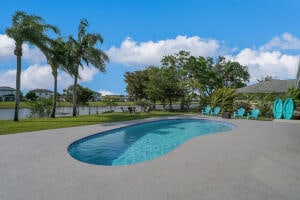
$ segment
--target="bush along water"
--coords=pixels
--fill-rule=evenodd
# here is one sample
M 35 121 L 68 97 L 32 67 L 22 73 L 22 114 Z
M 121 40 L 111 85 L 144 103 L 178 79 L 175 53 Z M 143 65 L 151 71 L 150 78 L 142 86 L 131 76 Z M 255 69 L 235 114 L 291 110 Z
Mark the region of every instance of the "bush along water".
M 52 103 L 52 99 L 50 98 L 48 99 L 38 99 L 37 101 L 31 102 L 32 107 L 31 108 L 31 117 L 49 117 L 50 113 L 51 113 Z

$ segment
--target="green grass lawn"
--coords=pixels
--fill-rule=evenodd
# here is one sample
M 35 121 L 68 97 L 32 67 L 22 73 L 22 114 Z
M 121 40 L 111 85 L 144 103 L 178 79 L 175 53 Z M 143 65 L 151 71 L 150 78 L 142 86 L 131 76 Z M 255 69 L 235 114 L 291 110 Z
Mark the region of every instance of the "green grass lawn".
M 24 132 L 52 129 L 59 128 L 79 126 L 86 125 L 107 123 L 110 122 L 126 121 L 131 120 L 148 118 L 155 117 L 160 117 L 178 115 L 183 113 L 158 112 L 157 112 L 152 112 L 148 113 L 138 113 L 134 114 L 124 113 L 110 113 L 95 115 L 86 116 L 70 117 L 62 117 L 51 119 L 53 118 L 36 118 L 22 119 L 15 123 L 13 120 L 0 120 L 0 135 Z

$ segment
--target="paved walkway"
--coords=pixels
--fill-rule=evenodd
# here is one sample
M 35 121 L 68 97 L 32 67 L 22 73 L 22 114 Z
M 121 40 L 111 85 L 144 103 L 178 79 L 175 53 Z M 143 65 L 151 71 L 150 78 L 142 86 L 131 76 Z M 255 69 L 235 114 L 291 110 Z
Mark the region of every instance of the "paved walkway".
M 193 200 L 223 200 L 227 199 L 234 200 L 300 200 L 300 125 L 294 123 L 276 122 L 266 122 L 250 120 L 225 120 L 217 118 L 219 120 L 228 121 L 237 125 L 236 129 L 222 133 L 201 136 L 188 141 L 173 151 L 157 159 L 129 166 L 120 166 L 114 167 L 93 165 L 82 163 L 70 157 L 67 151 L 68 145 L 79 138 L 101 131 L 134 123 L 126 122 L 42 131 L 0 136 L 0 200 L 81 200 L 85 199 L 92 200 L 118 200 L 122 199 L 131 200 L 161 200 Z

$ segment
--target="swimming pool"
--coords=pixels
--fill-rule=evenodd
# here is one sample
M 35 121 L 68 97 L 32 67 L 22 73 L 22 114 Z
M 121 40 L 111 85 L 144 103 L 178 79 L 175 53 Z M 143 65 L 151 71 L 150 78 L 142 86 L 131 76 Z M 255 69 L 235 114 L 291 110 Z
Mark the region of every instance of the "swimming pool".
M 115 129 L 103 132 L 83 138 L 72 143 L 68 148 L 68 152 L 73 158 L 86 163 L 100 165 L 127 165 L 141 162 L 157 158 L 169 152 L 191 138 L 207 134 L 221 132 L 230 130 L 235 127 L 233 124 L 211 120 L 197 119 L 168 119 L 143 123 Z

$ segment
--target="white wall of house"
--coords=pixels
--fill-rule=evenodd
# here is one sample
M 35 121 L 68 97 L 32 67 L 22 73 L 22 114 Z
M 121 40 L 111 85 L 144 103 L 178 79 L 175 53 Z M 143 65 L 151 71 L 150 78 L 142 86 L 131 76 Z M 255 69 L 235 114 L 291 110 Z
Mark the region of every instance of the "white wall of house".
M 49 92 L 37 91 L 39 92 L 35 92 L 36 96 L 39 98 L 47 99 L 51 97 L 52 95 L 53 97 L 53 92 Z
M 16 91 L 15 93 L 15 89 L 14 91 L 12 90 L 0 90 L 0 101 L 4 101 L 6 100 L 2 97 L 5 95 L 11 95 L 11 94 L 15 95 Z

